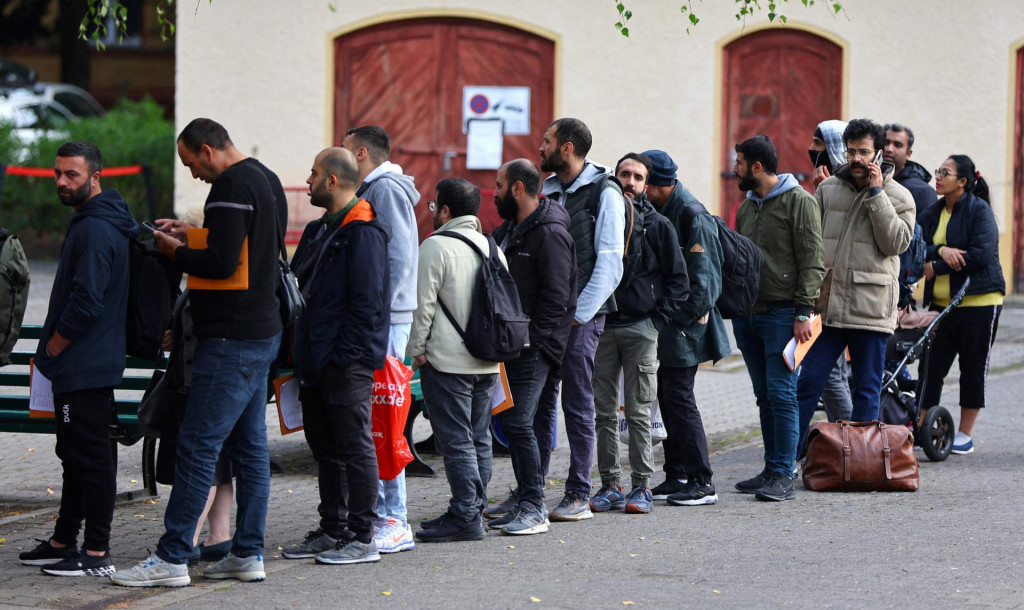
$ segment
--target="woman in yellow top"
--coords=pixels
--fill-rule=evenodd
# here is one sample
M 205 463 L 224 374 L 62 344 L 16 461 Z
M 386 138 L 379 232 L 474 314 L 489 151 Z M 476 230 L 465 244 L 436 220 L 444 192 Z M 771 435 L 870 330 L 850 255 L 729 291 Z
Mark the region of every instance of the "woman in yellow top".
M 994 342 L 1005 291 L 1005 284 L 998 253 L 998 229 L 989 202 L 988 187 L 970 158 L 964 155 L 952 155 L 936 171 L 936 192 L 941 197 L 918 218 L 928 245 L 925 272 L 926 283 L 924 303 L 936 311 L 945 308 L 969 276 L 970 284 L 962 304 L 948 315 L 939 326 L 928 362 L 928 384 L 923 393 L 922 405 L 926 409 L 939 403 L 944 379 L 958 355 L 960 364 L 960 425 L 954 441 L 953 453 L 966 454 L 974 452 L 973 428 L 981 409 L 986 406 L 985 388 L 991 347 Z

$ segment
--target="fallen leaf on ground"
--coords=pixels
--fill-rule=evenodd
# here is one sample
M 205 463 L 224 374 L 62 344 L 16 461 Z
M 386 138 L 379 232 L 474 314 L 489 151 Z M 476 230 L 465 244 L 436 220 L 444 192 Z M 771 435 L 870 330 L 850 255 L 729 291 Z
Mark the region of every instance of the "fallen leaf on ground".
M 382 591 L 381 594 L 385 596 L 389 596 L 393 593 L 390 591 Z
M 47 494 L 52 495 L 55 493 L 51 488 L 47 487 L 46 492 L 47 490 Z
M 542 599 L 532 596 L 530 598 L 531 603 L 532 602 L 537 603 L 542 601 Z

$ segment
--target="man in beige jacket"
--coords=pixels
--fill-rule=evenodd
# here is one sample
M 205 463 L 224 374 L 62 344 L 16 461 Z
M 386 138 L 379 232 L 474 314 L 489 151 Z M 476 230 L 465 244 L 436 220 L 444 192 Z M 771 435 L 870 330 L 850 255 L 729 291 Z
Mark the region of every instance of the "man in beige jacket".
M 877 419 L 886 343 L 895 328 L 897 315 L 899 256 L 909 245 L 914 233 L 915 203 L 909 191 L 894 180 L 892 165 L 881 163 L 886 134 L 882 126 L 867 119 L 853 119 L 846 128 L 843 135 L 848 162 L 818 186 L 814 196 L 822 210 L 822 238 L 825 254 L 825 276 L 815 309 L 822 318 L 822 331 L 803 361 L 797 390 L 800 413 L 800 439 L 798 447 L 802 448 L 809 423 L 830 371 L 842 351 L 849 348 L 852 371 L 852 421 L 869 421 Z
M 487 501 L 486 489 L 492 470 L 490 423 L 491 394 L 499 369 L 499 364 L 477 359 L 470 354 L 458 332 L 441 309 L 441 301 L 464 329 L 470 316 L 472 294 L 482 259 L 473 248 L 459 239 L 440 234 L 451 231 L 467 237 L 483 251 L 488 252 L 488 237 L 483 236 L 477 215 L 481 197 L 480 190 L 468 181 L 450 178 L 437 183 L 437 199 L 427 204 L 434 215 L 435 233 L 420 245 L 417 282 L 417 308 L 414 314 L 406 353 L 420 370 L 421 386 L 436 444 L 443 457 L 451 494 L 448 511 L 441 517 L 421 523 L 423 529 L 414 536 L 421 542 L 442 542 L 483 539 L 484 534 L 481 512 Z

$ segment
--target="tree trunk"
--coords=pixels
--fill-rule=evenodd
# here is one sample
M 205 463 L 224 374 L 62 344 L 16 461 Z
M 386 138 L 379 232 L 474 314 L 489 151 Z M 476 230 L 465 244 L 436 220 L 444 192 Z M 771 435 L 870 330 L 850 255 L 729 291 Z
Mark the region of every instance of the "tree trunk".
M 91 63 L 89 43 L 78 38 L 79 27 L 85 17 L 87 10 L 88 0 L 59 0 L 60 8 L 59 26 L 60 36 L 60 81 L 78 86 L 88 91 L 90 87 L 91 73 Z

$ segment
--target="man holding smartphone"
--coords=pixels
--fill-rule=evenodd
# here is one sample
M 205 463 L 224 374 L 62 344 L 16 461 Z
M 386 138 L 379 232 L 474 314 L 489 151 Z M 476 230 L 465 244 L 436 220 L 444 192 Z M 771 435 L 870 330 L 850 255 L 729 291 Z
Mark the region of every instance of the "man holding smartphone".
M 915 204 L 910 192 L 894 180 L 892 164 L 882 164 L 885 135 L 884 127 L 868 119 L 853 119 L 842 133 L 848 162 L 817 187 L 815 197 L 822 211 L 822 238 L 825 254 L 825 275 L 815 311 L 823 317 L 822 331 L 804 360 L 798 382 L 800 447 L 806 437 L 807 428 L 832 367 L 841 353 L 848 348 L 852 357 L 852 421 L 870 421 L 877 418 L 886 342 L 896 326 L 898 294 L 899 254 L 906 250 L 914 234 Z

